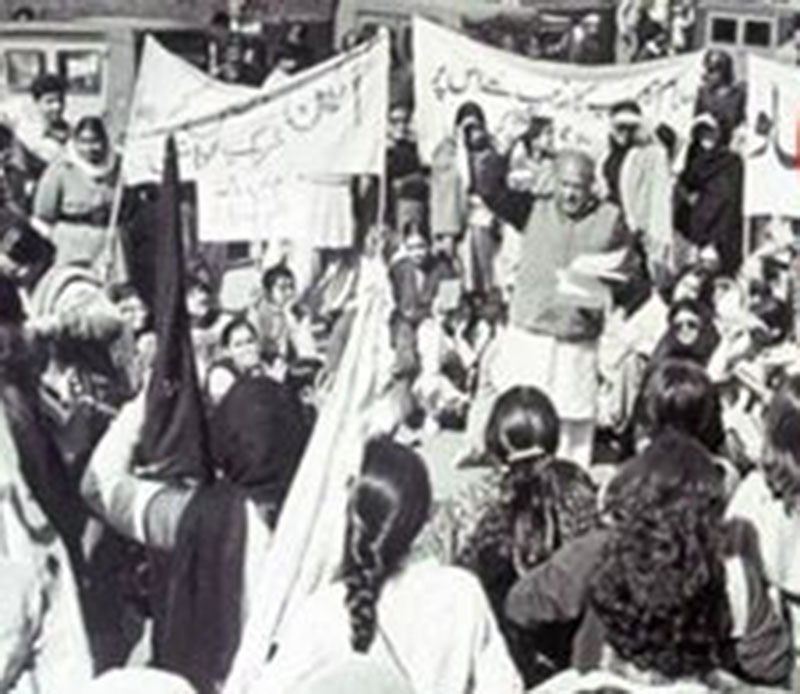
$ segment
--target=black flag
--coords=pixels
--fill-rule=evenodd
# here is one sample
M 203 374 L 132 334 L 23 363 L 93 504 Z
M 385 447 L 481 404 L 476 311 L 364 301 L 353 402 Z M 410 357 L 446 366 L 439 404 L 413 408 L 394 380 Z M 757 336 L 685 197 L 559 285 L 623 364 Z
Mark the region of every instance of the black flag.
M 149 476 L 162 480 L 186 478 L 205 480 L 210 478 L 210 463 L 207 426 L 197 375 L 188 316 L 185 303 L 185 276 L 179 201 L 179 186 L 178 157 L 174 139 L 167 139 L 162 185 L 157 206 L 158 227 L 155 242 L 153 309 L 157 347 L 146 399 L 146 418 L 140 444 L 139 457 Z

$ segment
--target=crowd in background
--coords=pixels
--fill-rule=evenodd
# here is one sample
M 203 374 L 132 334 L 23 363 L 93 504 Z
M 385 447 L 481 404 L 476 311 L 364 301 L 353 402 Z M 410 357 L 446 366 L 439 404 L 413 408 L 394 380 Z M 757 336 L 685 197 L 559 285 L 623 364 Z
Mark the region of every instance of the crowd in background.
M 159 350 L 154 327 L 160 309 L 151 278 L 124 271 L 123 257 L 143 252 L 142 219 L 153 223 L 145 194 L 119 187 L 119 163 L 101 118 L 65 122 L 65 90 L 58 77 L 43 75 L 32 85 L 30 117 L 0 126 L 0 601 L 0 692 L 222 691 L 259 585 L 271 581 L 259 569 L 318 413 L 319 395 L 334 376 L 355 318 L 357 285 L 371 268 L 380 267 L 392 291 L 390 380 L 394 416 L 365 447 L 361 474 L 350 483 L 339 578 L 309 597 L 265 657 L 252 692 L 677 692 L 787 692 L 798 685 L 796 658 L 800 651 L 800 381 L 796 321 L 796 249 L 793 219 L 743 219 L 741 137 L 747 93 L 725 52 L 709 50 L 689 132 L 646 121 L 639 103 L 621 100 L 609 110 L 606 152 L 599 158 L 557 147 L 554 122 L 539 116 L 522 120 L 514 133 L 492 133 L 480 103 L 463 102 L 429 167 L 421 163 L 412 128 L 413 102 L 408 88 L 393 91 L 385 181 L 352 181 L 353 247 L 344 252 L 319 249 L 310 282 L 300 283 L 291 254 L 278 251 L 259 267 L 260 283 L 237 312 L 223 305 L 217 270 L 196 248 L 186 262 L 185 307 L 198 385 L 196 441 L 208 439 L 211 473 L 196 477 L 192 461 L 149 459 L 151 431 L 144 395 Z M 423 442 L 448 435 L 459 438 L 462 454 L 444 463 L 476 476 L 449 498 L 436 494 Z M 634 22 L 637 54 L 663 42 L 644 14 Z M 277 69 L 289 74 L 308 65 L 296 40 L 287 43 Z M 592 17 L 565 51 L 591 49 Z

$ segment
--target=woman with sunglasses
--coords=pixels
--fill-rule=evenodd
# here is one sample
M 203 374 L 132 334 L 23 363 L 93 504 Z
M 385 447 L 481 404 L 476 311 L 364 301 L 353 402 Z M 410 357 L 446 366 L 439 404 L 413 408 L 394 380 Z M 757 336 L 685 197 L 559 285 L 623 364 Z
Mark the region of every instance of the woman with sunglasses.
M 713 318 L 709 310 L 696 300 L 690 299 L 681 299 L 672 304 L 669 311 L 667 331 L 657 345 L 651 362 L 654 366 L 666 359 L 677 358 L 692 361 L 704 367 L 708 364 L 720 341 L 719 333 L 713 323 Z

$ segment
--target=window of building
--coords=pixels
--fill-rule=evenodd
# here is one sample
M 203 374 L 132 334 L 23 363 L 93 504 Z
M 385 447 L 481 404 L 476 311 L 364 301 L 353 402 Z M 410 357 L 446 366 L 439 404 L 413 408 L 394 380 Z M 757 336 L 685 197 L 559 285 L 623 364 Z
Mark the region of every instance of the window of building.
M 67 86 L 68 93 L 75 94 L 93 95 L 100 94 L 102 89 L 102 70 L 103 60 L 100 52 L 95 50 L 69 50 L 59 52 L 57 58 L 58 71 Z
M 733 18 L 723 17 L 712 17 L 711 22 L 711 42 L 716 43 L 735 44 L 737 41 L 737 20 Z
M 28 49 L 13 49 L 5 51 L 5 60 L 7 68 L 7 83 L 10 90 L 16 92 L 24 92 L 29 90 L 34 80 L 41 74 L 45 72 L 46 64 L 46 57 L 43 51 Z
M 745 22 L 744 35 L 744 44 L 747 46 L 762 48 L 769 48 L 772 44 L 772 27 L 770 22 L 754 20 L 748 20 Z

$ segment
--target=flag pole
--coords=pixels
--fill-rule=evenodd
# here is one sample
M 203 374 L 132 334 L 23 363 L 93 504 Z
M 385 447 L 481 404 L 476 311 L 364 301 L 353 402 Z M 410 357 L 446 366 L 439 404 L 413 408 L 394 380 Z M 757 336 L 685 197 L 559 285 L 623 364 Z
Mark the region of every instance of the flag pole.
M 107 256 L 103 279 L 104 283 L 108 284 L 113 279 L 116 265 L 125 265 L 124 261 L 122 245 L 118 223 L 121 212 L 124 189 L 123 166 L 124 149 L 117 164 L 117 175 L 108 226 L 106 232 L 106 250 Z M 127 268 L 120 267 L 116 270 L 126 282 L 129 278 Z

